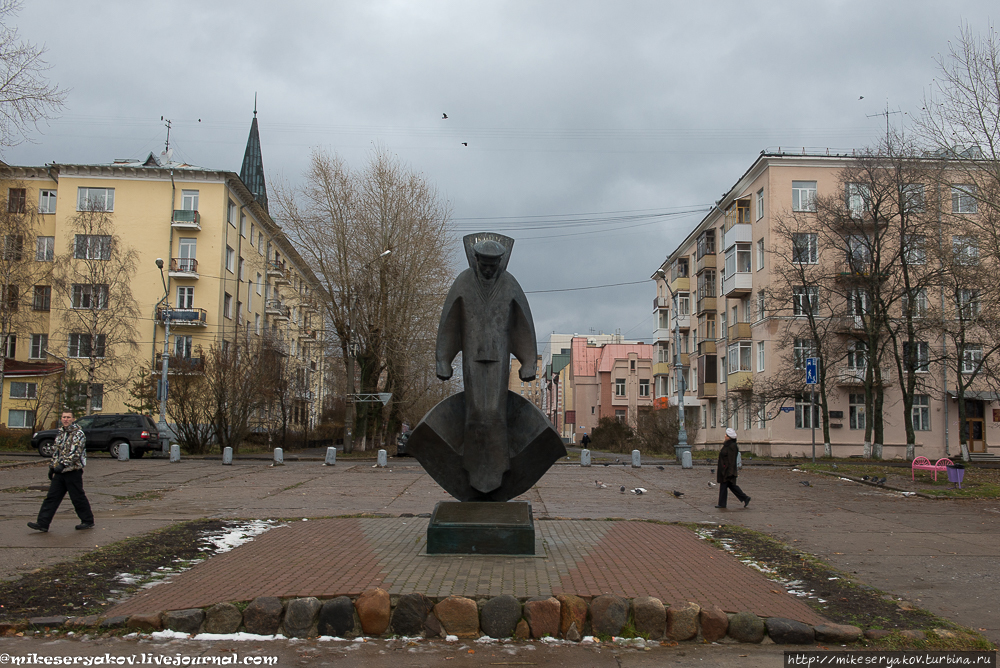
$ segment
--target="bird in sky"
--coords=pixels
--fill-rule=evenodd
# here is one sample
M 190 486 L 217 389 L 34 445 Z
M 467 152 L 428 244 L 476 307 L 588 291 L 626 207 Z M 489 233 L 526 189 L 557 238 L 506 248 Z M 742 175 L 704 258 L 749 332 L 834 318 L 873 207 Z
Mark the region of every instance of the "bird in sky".
M 468 146 L 468 142 L 462 142 L 462 145 L 466 147 Z
M 442 114 L 442 119 L 447 119 L 449 118 L 447 114 L 445 113 Z
M 862 96 L 859 96 L 859 100 L 863 100 L 864 98 L 863 94 Z
M 684 493 L 676 490 L 673 490 L 672 494 L 677 498 L 680 498 L 684 496 Z

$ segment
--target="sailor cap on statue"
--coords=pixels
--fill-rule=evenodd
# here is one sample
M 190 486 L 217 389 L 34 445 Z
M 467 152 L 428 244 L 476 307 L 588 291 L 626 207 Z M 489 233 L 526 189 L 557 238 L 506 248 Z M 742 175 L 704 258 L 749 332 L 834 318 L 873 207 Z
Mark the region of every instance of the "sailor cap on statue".
M 727 428 L 726 433 L 727 437 L 734 439 L 736 439 L 737 435 L 736 431 L 732 428 Z
M 493 240 L 484 240 L 475 244 L 473 248 L 476 254 L 476 255 L 488 258 L 498 258 L 503 256 L 505 252 L 503 245 Z

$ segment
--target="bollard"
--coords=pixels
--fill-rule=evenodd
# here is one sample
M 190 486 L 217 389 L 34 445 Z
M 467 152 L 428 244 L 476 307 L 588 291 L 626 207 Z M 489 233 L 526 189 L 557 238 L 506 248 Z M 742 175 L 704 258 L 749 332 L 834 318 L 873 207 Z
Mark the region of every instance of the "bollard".
M 583 467 L 591 467 L 591 451 L 588 449 L 581 449 L 581 456 L 580 465 Z
M 273 455 L 274 462 L 273 463 L 274 466 L 278 466 L 283 465 L 283 449 L 279 447 L 274 448 Z
M 632 468 L 641 468 L 640 450 L 632 450 Z
M 178 444 L 172 444 L 170 447 L 170 456 L 169 460 L 171 463 L 180 462 L 181 458 L 180 448 Z
M 130 446 L 126 443 L 120 443 L 118 449 L 118 461 L 128 461 L 130 458 Z
M 324 465 L 331 466 L 336 465 L 336 455 L 337 451 L 336 447 L 328 447 L 326 452 L 326 456 Z
M 377 466 L 383 468 L 387 466 L 387 451 L 384 449 L 379 449 L 377 455 Z
M 233 451 L 232 447 L 226 446 L 223 451 L 222 460 L 223 465 L 231 465 L 233 460 Z
M 692 468 L 692 459 L 690 450 L 683 450 L 681 457 L 681 463 L 683 469 L 688 469 Z

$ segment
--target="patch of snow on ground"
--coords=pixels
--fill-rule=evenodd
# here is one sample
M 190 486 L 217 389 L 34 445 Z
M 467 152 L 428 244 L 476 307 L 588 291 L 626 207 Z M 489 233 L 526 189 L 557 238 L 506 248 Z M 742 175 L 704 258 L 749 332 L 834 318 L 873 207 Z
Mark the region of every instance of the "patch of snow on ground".
M 454 635 L 446 635 L 445 640 L 447 642 L 456 642 L 459 640 L 458 636 Z
M 222 554 L 250 541 L 255 537 L 264 533 L 278 525 L 274 520 L 254 520 L 249 522 L 224 529 L 219 533 L 205 536 L 201 539 L 211 547 L 202 547 L 202 551 L 214 550 L 215 554 Z
M 261 635 L 242 632 L 226 634 L 200 633 L 192 637 L 192 640 L 215 641 L 223 640 L 234 641 L 251 641 L 278 640 L 287 639 L 282 634 L 270 635 Z
M 164 630 L 162 631 L 157 631 L 150 634 L 152 638 L 159 639 L 186 639 L 190 637 L 189 634 L 170 630 Z

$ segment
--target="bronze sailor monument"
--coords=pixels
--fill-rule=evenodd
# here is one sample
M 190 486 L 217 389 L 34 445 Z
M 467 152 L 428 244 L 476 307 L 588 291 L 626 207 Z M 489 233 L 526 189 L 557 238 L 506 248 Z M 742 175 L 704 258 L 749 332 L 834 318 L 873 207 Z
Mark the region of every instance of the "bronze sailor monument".
M 536 348 L 534 327 L 527 299 L 515 278 L 506 271 L 514 239 L 494 233 L 468 234 L 463 240 L 470 267 L 457 276 L 446 298 L 438 330 L 436 353 L 437 376 L 445 381 L 453 375 L 452 362 L 461 351 L 464 390 L 440 402 L 418 423 L 408 442 L 408 449 L 435 481 L 460 502 L 439 502 L 428 525 L 428 554 L 534 554 L 534 528 L 529 501 L 510 502 L 535 484 L 554 462 L 567 454 L 562 440 L 544 414 L 530 402 L 507 389 L 511 354 L 521 362 L 520 379 L 532 381 L 536 373 Z

